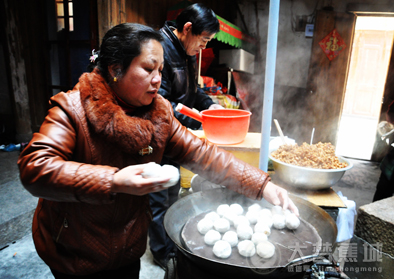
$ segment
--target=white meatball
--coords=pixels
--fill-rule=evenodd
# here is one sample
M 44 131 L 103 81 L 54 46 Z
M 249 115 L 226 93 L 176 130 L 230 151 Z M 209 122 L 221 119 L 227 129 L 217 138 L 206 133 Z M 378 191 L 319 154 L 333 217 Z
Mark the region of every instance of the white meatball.
M 263 208 L 263 209 L 259 211 L 259 217 L 266 217 L 264 216 L 272 217 L 272 213 L 270 209 L 266 208 Z
M 256 210 L 249 210 L 245 215 L 245 216 L 249 221 L 252 225 L 253 224 L 257 223 L 257 219 L 259 218 L 259 212 Z
M 271 257 L 274 256 L 275 252 L 275 247 L 271 242 L 267 241 L 263 241 L 258 244 L 256 248 L 257 252 L 257 254 L 261 257 L 266 259 Z
M 211 229 L 205 234 L 204 238 L 204 242 L 208 245 L 212 246 L 213 245 L 219 240 L 221 239 L 221 235 L 218 231 Z
M 142 173 L 141 172 L 142 177 L 147 178 L 152 178 L 159 177 L 161 173 L 161 166 L 158 164 L 154 162 L 149 162 L 144 169 Z
M 257 247 L 258 243 L 263 242 L 261 241 L 266 241 L 268 238 L 266 234 L 261 232 L 257 232 L 253 234 L 251 240 Z
M 273 206 L 271 209 L 271 211 L 272 215 L 279 214 L 284 214 L 283 208 L 281 206 L 275 205 L 277 206 Z
M 175 167 L 171 165 L 163 165 L 161 168 L 161 173 L 160 177 L 170 177 L 170 180 L 162 185 L 165 187 L 169 187 L 173 186 L 178 183 L 178 182 L 180 178 L 179 170 Z
M 237 234 L 239 239 L 242 240 L 251 239 L 251 238 L 253 234 L 253 230 L 250 226 L 246 225 L 239 225 L 237 228 Z
M 224 212 L 223 218 L 226 219 L 230 222 L 230 225 L 234 225 L 234 220 L 237 216 L 237 215 L 230 211 L 229 211 L 225 213 Z
M 269 227 L 271 228 L 273 224 L 273 218 L 271 216 L 265 215 L 266 216 L 261 216 L 257 219 L 257 223 L 261 223 L 265 224 Z
M 286 215 L 286 227 L 291 230 L 293 230 L 298 228 L 300 224 L 300 220 L 295 214 L 291 213 Z
M 239 225 L 245 225 L 249 226 L 250 224 L 250 223 L 247 217 L 242 215 L 241 215 L 234 217 L 233 224 L 236 229 Z
M 214 245 L 213 248 L 213 252 L 217 257 L 225 259 L 226 258 L 230 257 L 232 251 L 231 246 L 227 241 L 222 240 L 218 240 Z
M 174 185 L 178 182 L 180 177 L 179 170 L 175 167 L 171 165 L 164 165 L 162 166 L 154 162 L 151 162 L 147 164 L 147 165 L 144 169 L 141 175 L 145 178 L 156 178 L 160 177 L 165 178 L 170 178 L 169 182 L 163 183 L 164 188 L 165 187 L 170 187 Z
M 274 214 L 272 220 L 273 218 L 273 227 L 277 229 L 282 229 L 286 227 L 286 217 L 284 215 L 276 214 Z
M 288 214 L 294 214 L 288 209 L 287 209 L 283 211 L 283 213 L 286 217 Z
M 217 212 L 221 217 L 227 212 L 230 210 L 230 206 L 227 204 L 222 204 L 217 207 Z
M 214 226 L 215 230 L 221 233 L 225 233 L 226 232 L 230 229 L 230 222 L 228 220 L 224 218 L 220 218 L 214 222 Z
M 218 215 L 217 213 L 213 211 L 208 213 L 207 213 L 205 217 L 203 217 L 209 219 L 214 222 L 219 219 L 220 219 L 219 213 Z
M 223 240 L 227 241 L 231 246 L 232 247 L 236 246 L 238 243 L 238 237 L 236 232 L 232 231 L 228 231 L 223 235 L 222 240 Z
M 251 257 L 256 254 L 256 249 L 254 243 L 250 240 L 244 240 L 240 242 L 239 242 L 237 246 L 238 248 L 239 254 L 245 257 Z
M 230 205 L 230 211 L 237 215 L 242 215 L 244 211 L 243 207 L 240 204 L 234 203 Z
M 213 224 L 212 220 L 211 220 L 207 218 L 202 218 L 197 224 L 197 228 L 200 233 L 204 235 L 210 230 L 213 228 Z
M 254 232 L 257 233 L 259 232 L 262 233 L 266 234 L 268 237 L 271 233 L 271 231 L 270 227 L 263 223 L 257 222 L 254 228 Z
M 248 211 L 259 211 L 261 210 L 261 206 L 259 204 L 255 203 L 253 204 L 248 207 Z

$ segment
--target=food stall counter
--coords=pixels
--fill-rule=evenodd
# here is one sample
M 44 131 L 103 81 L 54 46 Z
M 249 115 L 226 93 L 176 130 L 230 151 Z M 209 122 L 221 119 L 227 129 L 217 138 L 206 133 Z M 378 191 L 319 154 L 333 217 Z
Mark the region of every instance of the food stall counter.
M 286 185 L 275 177 L 275 171 L 267 171 L 271 177 L 273 182 L 279 186 L 283 187 L 291 193 L 328 210 L 331 208 L 336 212 L 340 208 L 347 207 L 342 200 L 332 188 L 316 191 L 311 191 L 291 188 Z M 259 166 L 259 162 L 261 139 L 261 133 L 248 132 L 244 141 L 238 144 L 230 145 L 219 145 L 217 146 L 231 153 L 236 157 L 258 168 Z M 181 186 L 185 185 L 190 188 L 190 181 L 194 174 L 194 173 L 182 167 L 181 168 Z M 205 138 L 204 131 L 202 130 L 190 130 L 192 133 L 200 138 Z

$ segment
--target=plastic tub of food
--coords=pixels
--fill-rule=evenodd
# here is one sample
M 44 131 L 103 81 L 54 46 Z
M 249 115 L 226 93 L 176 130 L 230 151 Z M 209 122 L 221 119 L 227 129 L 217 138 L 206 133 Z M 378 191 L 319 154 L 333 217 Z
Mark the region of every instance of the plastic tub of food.
M 177 104 L 176 111 L 186 115 L 202 123 L 202 127 L 206 138 L 211 142 L 217 144 L 229 145 L 241 143 L 245 138 L 249 129 L 251 112 L 245 110 L 235 109 L 217 109 L 205 110 L 200 113 L 187 107 L 182 104 Z

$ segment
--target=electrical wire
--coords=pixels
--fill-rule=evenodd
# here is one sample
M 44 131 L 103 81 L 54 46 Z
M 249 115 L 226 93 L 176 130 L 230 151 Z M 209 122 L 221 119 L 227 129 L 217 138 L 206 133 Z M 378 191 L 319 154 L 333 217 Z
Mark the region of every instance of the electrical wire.
M 294 0 L 291 0 L 290 10 L 291 14 L 291 28 L 293 33 L 297 32 L 296 29 L 296 24 L 297 20 L 295 15 L 294 17 L 294 11 L 293 13 L 294 7 Z M 314 24 L 317 10 L 318 6 L 319 6 L 320 0 L 317 0 L 314 8 L 311 14 L 307 15 L 306 14 L 308 24 Z

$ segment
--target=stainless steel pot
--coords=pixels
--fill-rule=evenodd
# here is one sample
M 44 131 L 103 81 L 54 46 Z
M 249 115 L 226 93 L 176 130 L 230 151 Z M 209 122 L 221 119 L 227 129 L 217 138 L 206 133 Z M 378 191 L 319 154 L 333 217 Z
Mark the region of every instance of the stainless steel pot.
M 198 267 L 206 271 L 232 278 L 239 276 L 243 278 L 287 278 L 293 275 L 287 268 L 288 265 L 297 265 L 308 260 L 308 258 L 301 262 L 295 260 L 285 266 L 268 268 L 257 268 L 250 266 L 244 266 L 225 264 L 216 261 L 209 258 L 202 257 L 191 252 L 184 246 L 181 238 L 181 234 L 183 227 L 189 219 L 208 211 L 216 210 L 217 206 L 224 203 L 237 203 L 244 204 L 257 202 L 264 207 L 272 207 L 266 200 L 255 201 L 225 188 L 221 188 L 195 193 L 180 199 L 169 208 L 164 218 L 164 226 L 168 235 L 175 243 L 179 251 L 191 260 Z M 314 227 L 320 236 L 323 244 L 328 243 L 335 249 L 336 243 L 337 228 L 335 223 L 328 213 L 319 207 L 307 201 L 293 195 L 289 195 L 300 211 L 300 216 Z
M 275 171 L 275 175 L 281 180 L 289 187 L 294 187 L 305 190 L 320 190 L 327 189 L 331 187 L 335 184 L 342 178 L 346 171 L 350 170 L 353 166 L 352 162 L 342 157 L 338 156 L 341 163 L 347 163 L 348 167 L 337 169 L 317 169 L 315 168 L 303 167 L 285 163 L 271 156 L 271 152 L 275 150 L 271 150 L 269 157 L 273 164 L 273 167 Z

